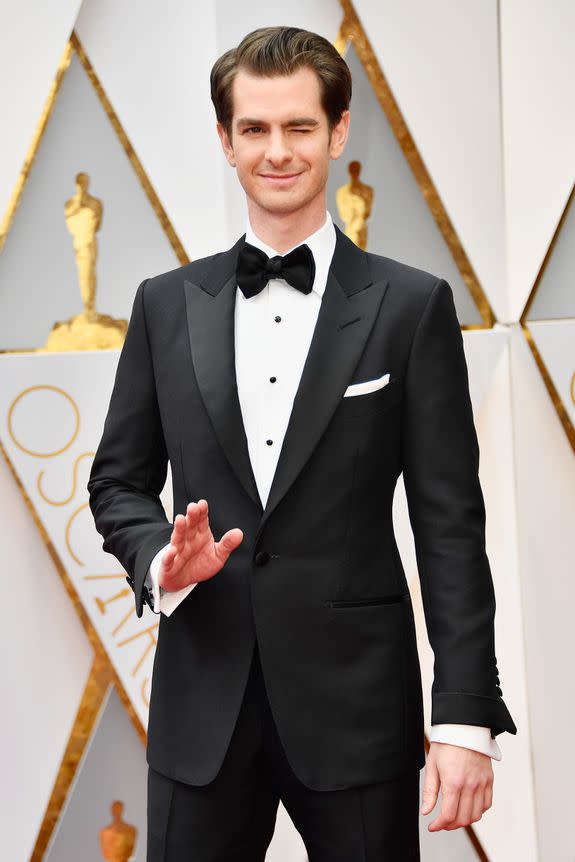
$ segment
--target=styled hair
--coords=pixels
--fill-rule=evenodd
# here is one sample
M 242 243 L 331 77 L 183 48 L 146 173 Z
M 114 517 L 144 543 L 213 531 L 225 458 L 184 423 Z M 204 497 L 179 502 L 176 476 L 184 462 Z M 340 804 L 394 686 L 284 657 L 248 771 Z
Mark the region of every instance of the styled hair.
M 314 70 L 319 79 L 321 104 L 328 118 L 329 134 L 341 118 L 342 112 L 348 109 L 352 93 L 351 73 L 347 64 L 330 41 L 315 32 L 293 27 L 275 26 L 257 29 L 247 34 L 236 47 L 227 51 L 214 63 L 210 75 L 211 98 L 214 105 L 217 119 L 222 125 L 231 140 L 233 111 L 232 83 L 239 68 L 262 77 L 290 75 L 303 66 Z

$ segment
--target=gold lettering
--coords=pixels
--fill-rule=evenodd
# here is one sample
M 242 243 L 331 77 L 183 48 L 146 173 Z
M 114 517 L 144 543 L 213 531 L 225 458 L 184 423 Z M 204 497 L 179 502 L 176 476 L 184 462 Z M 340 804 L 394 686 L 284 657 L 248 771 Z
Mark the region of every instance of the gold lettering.
M 58 387 L 50 385 L 35 385 L 23 390 L 14 400 L 10 406 L 7 419 L 8 432 L 15 445 L 23 452 L 34 457 L 47 458 L 56 456 L 69 449 L 79 433 L 80 423 L 80 415 L 78 407 L 74 399 L 62 389 Z M 26 447 L 17 440 L 13 426 L 13 414 L 18 402 L 30 393 L 42 390 L 50 391 L 64 397 L 72 407 L 75 421 L 75 428 L 70 438 L 66 444 L 57 450 L 45 452 L 34 451 Z
M 125 579 L 125 573 L 119 573 L 115 574 L 90 575 L 81 577 L 84 580 L 93 580 L 116 579 Z
M 125 615 L 120 622 L 112 632 L 112 636 L 115 637 L 120 630 L 130 618 L 131 616 L 135 616 L 135 607 L 131 604 L 129 611 Z
M 104 600 L 98 597 L 94 598 L 96 604 L 101 614 L 105 614 L 107 605 L 121 598 L 128 596 L 132 592 L 130 588 L 126 587 L 113 595 L 109 598 Z
M 155 647 L 157 643 L 157 639 L 155 633 L 159 628 L 159 624 L 154 624 L 140 631 L 118 643 L 118 648 L 137 639 L 138 638 L 148 636 L 149 641 L 142 655 L 132 671 L 131 675 L 135 676 L 143 662 L 153 647 Z
M 47 496 L 42 487 L 42 481 L 45 474 L 45 470 L 40 471 L 37 478 L 37 487 L 39 495 L 43 498 L 46 503 L 53 506 L 61 506 L 65 505 L 71 501 L 75 495 L 78 482 L 78 466 L 81 459 L 95 455 L 95 452 L 88 451 L 81 454 L 75 459 L 73 465 L 72 486 L 69 496 L 62 500 L 57 500 L 51 499 Z
M 146 677 L 142 682 L 141 689 L 141 694 L 143 702 L 146 708 L 149 708 L 149 696 L 147 693 L 147 688 L 150 683 L 150 677 Z
M 66 525 L 65 536 L 65 540 L 66 546 L 71 556 L 78 565 L 84 566 L 84 563 L 73 550 L 70 542 L 72 526 L 79 513 L 89 507 L 89 503 L 87 502 L 77 507 L 72 513 Z

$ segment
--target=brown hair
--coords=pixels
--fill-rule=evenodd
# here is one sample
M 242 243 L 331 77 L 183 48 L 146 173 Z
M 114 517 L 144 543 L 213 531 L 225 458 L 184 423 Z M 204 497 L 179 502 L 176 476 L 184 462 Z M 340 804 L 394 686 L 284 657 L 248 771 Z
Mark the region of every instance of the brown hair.
M 231 140 L 233 109 L 232 86 L 237 71 L 241 68 L 253 74 L 265 77 L 291 74 L 301 67 L 309 67 L 315 71 L 319 79 L 322 107 L 328 117 L 329 134 L 340 119 L 343 111 L 348 109 L 352 93 L 351 74 L 349 68 L 334 46 L 325 38 L 317 33 L 293 27 L 274 26 L 256 29 L 245 36 L 236 48 L 229 49 L 214 63 L 210 75 L 211 98 L 214 105 L 217 119 L 223 126 Z

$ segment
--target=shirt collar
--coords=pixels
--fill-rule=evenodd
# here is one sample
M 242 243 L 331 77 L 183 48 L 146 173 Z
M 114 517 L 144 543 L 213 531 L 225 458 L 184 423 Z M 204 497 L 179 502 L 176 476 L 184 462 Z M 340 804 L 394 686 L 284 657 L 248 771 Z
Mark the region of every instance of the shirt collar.
M 296 247 L 304 243 L 308 245 L 314 257 L 315 267 L 315 275 L 312 289 L 321 298 L 325 290 L 328 271 L 335 250 L 336 238 L 335 230 L 330 212 L 326 210 L 326 217 L 323 225 L 310 235 L 285 252 L 283 256 Z M 270 257 L 277 256 L 279 252 L 266 244 L 256 236 L 252 228 L 248 216 L 246 224 L 246 232 L 245 241 L 260 249 Z

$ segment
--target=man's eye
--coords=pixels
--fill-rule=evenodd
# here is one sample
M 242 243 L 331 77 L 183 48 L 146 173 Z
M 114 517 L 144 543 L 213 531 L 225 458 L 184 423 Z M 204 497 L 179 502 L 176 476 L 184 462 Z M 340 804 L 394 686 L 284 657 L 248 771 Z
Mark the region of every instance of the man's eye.
M 255 131 L 257 132 L 261 131 L 261 127 L 250 127 L 245 130 L 246 132 L 250 132 Z

